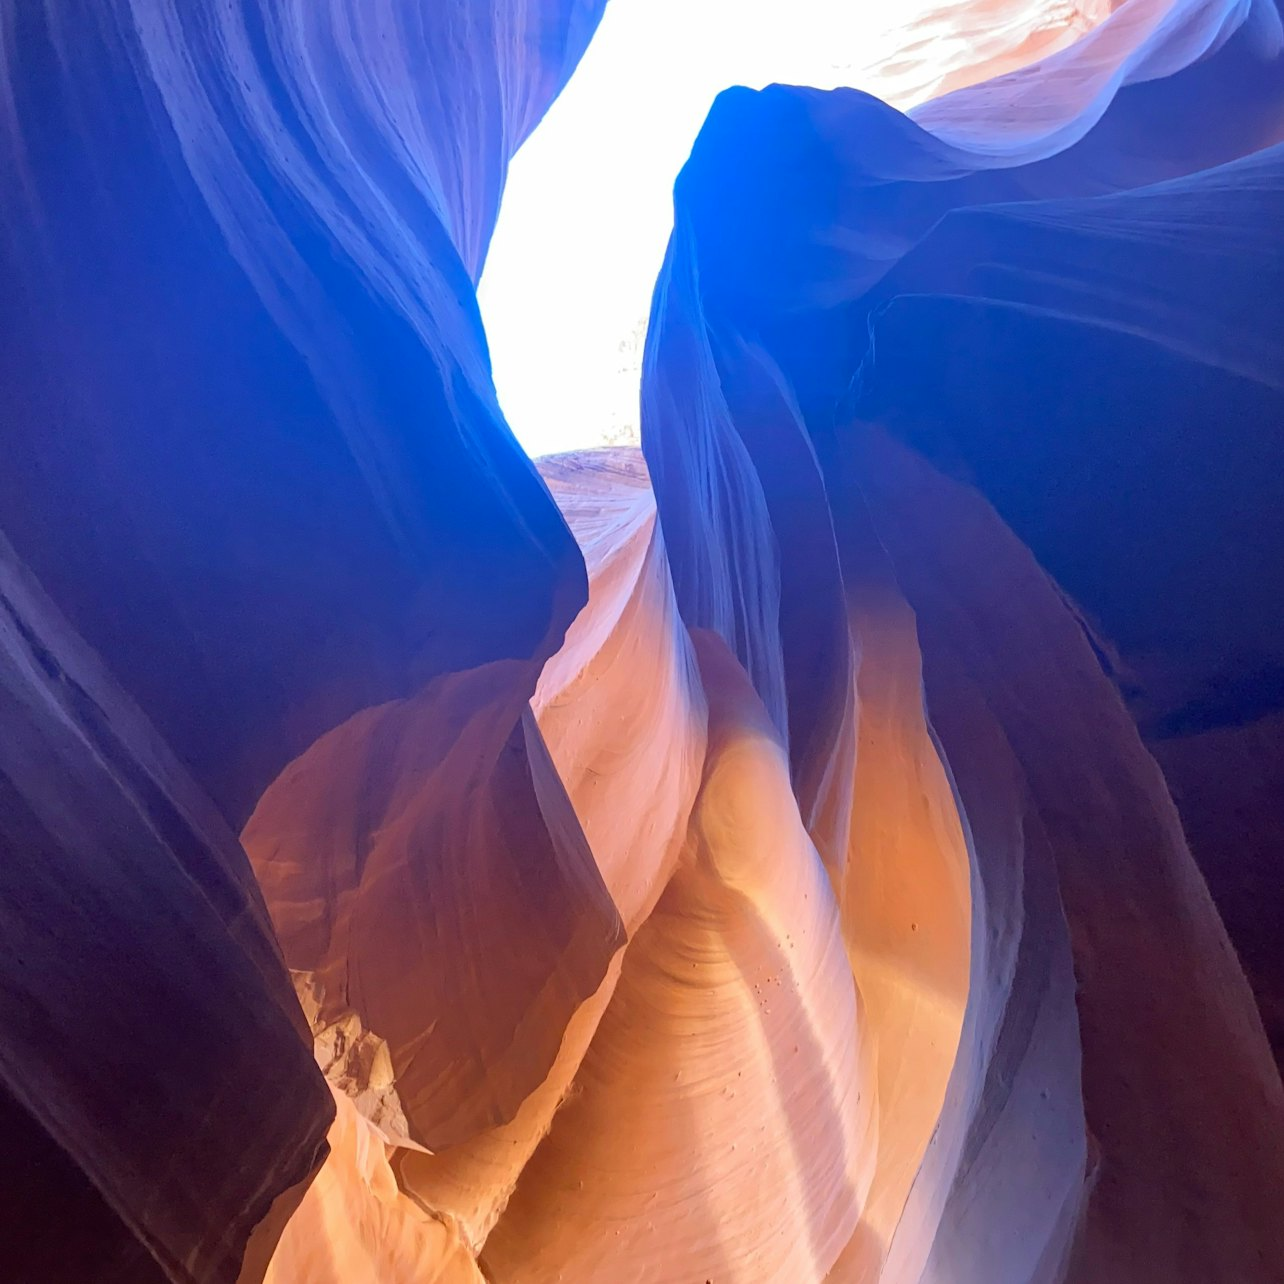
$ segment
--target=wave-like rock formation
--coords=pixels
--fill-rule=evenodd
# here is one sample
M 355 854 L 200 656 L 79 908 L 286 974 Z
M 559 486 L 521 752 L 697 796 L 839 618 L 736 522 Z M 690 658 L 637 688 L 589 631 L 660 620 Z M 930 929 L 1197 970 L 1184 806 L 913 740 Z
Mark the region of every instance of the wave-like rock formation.
M 599 4 L 350 3 L 202 5 L 169 0 L 111 0 L 103 5 L 6 3 L 0 11 L 4 453 L 0 492 L 6 552 L 4 892 L 5 1099 L 17 1145 L 4 1266 L 14 1279 L 234 1280 L 256 1223 L 268 1242 L 281 1230 L 266 1214 L 318 1169 L 334 1108 L 282 960 L 304 972 L 324 1023 L 356 1013 L 394 1061 L 410 1136 L 437 1148 L 513 1112 L 546 1076 L 573 1012 L 596 991 L 623 936 L 619 919 L 524 705 L 585 596 L 583 563 L 568 529 L 498 412 L 474 293 L 509 158 L 569 73 L 601 15 Z M 308 939 L 295 940 L 289 921 L 308 874 L 264 876 L 276 927 L 235 837 L 269 785 L 320 738 L 312 756 L 374 755 L 345 780 L 364 813 L 399 805 L 402 832 L 364 846 L 358 818 L 329 835 L 353 889 L 377 888 L 353 905 L 318 851 L 308 867 L 328 874 L 324 897 L 299 907 Z M 400 762 L 422 788 L 388 796 Z M 253 1245 L 245 1278 L 261 1276 L 269 1253 Z M 270 842 L 270 798 L 253 831 Z M 410 707 L 381 719 L 378 706 L 398 697 Z
M 1261 1017 L 1284 1049 L 1282 921 L 1284 423 L 1284 25 L 1270 0 L 945 4 L 923 18 L 892 78 L 945 91 L 907 114 L 856 90 L 730 90 L 717 101 L 675 189 L 673 233 L 654 297 L 642 385 L 643 447 L 527 461 L 498 412 L 474 291 L 510 157 L 571 72 L 601 13 L 593 0 L 108 1 L 9 3 L 0 5 L 1 392 L 0 549 L 0 1085 L 7 1171 L 0 1258 L 13 1281 L 237 1281 L 281 1284 L 692 1281 L 714 1284 L 1273 1284 L 1284 1277 L 1284 1090 Z

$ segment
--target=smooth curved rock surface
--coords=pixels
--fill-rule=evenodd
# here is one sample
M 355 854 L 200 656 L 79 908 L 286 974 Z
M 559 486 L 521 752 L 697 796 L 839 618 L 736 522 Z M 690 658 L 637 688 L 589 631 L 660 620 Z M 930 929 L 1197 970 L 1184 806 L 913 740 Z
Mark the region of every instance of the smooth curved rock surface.
M 14 1141 L 11 1158 L 37 1212 L 12 1205 L 13 1278 L 229 1279 L 261 1277 L 281 1227 L 323 1159 L 332 1107 L 253 874 L 234 836 L 281 770 L 387 704 L 483 684 L 421 751 L 475 793 L 401 810 L 405 827 L 467 835 L 459 860 L 483 848 L 497 872 L 496 896 L 533 925 L 524 984 L 492 1003 L 508 964 L 456 919 L 457 1003 L 479 1015 L 441 1028 L 481 1040 L 446 1069 L 413 1054 L 437 1018 L 384 992 L 379 967 L 433 964 L 440 942 L 379 928 L 405 946 L 397 958 L 353 949 L 352 965 L 377 991 L 323 995 L 326 1015 L 354 1000 L 368 1035 L 356 1056 L 391 1057 L 420 1132 L 453 1136 L 515 1112 L 556 1055 L 567 1020 L 606 975 L 619 924 L 525 705 L 585 594 L 582 560 L 546 489 L 498 414 L 474 294 L 509 158 L 555 95 L 591 36 L 601 4 L 250 4 L 201 9 L 168 0 L 112 0 L 89 17 L 77 5 L 0 5 L 0 386 L 4 386 L 0 522 L 13 548 L 12 668 L 1 831 L 11 886 L 2 992 L 13 1016 L 3 1076 Z M 413 862 L 359 905 L 355 916 L 422 903 L 402 896 Z M 488 1076 L 489 1050 L 522 1045 L 512 1084 Z M 324 972 L 326 926 L 308 923 L 316 972 Z M 287 964 L 299 949 L 274 911 Z M 543 1018 L 523 1024 L 529 999 L 542 995 Z M 388 861 L 356 862 L 382 878 Z
M 888 83 L 950 90 L 906 113 L 857 91 L 730 90 L 718 100 L 675 189 L 675 227 L 655 293 L 641 393 L 644 447 L 526 461 L 498 414 L 473 293 L 509 157 L 571 70 L 599 14 L 596 4 L 248 3 L 201 16 L 171 0 L 113 0 L 91 24 L 60 4 L 0 8 L 5 399 L 0 684 L 3 696 L 0 1119 L 17 1179 L 0 1246 L 15 1279 L 268 1280 L 275 1284 L 697 1280 L 762 1284 L 1270 1284 L 1284 1276 L 1284 1087 L 1211 883 L 1269 1018 L 1284 990 L 1264 889 L 1278 893 L 1280 655 L 1280 168 L 1284 90 L 1280 13 L 1261 0 L 1132 0 L 1116 5 L 945 4 L 926 16 Z M 931 72 L 926 44 L 973 31 Z
M 426 1212 L 399 1189 L 389 1162 L 389 1143 L 344 1093 L 335 1092 L 336 1118 L 329 1132 L 330 1155 L 288 1225 L 270 1262 L 265 1284 L 291 1284 L 302 1279 L 312 1284 L 348 1284 L 352 1281 L 414 1281 L 418 1284 L 481 1284 L 482 1278 L 468 1249 L 450 1224 Z
M 1137 638 L 1184 661 L 1186 693 L 1160 665 L 1127 690 L 1150 735 L 1179 698 L 1268 672 L 1281 573 L 1269 404 L 1280 371 L 1268 318 L 1277 293 L 1248 285 L 1274 273 L 1274 148 L 1282 122 L 1279 18 L 1273 6 L 1132 4 L 1046 64 L 930 102 L 907 118 L 861 94 L 781 88 L 720 98 L 675 191 L 675 229 L 653 305 L 644 390 L 644 439 L 684 619 L 721 632 L 770 706 L 777 692 L 843 691 L 851 666 L 839 644 L 821 668 L 814 639 L 781 607 L 776 649 L 742 624 L 804 596 L 813 619 L 849 598 L 854 656 L 909 603 L 924 653 L 926 709 L 954 788 L 971 856 L 972 949 L 966 1011 L 941 1115 L 881 1267 L 889 1279 L 1272 1279 L 1284 1256 L 1265 1191 L 1279 1191 L 1280 1086 L 1239 968 L 1184 842 L 1167 791 L 1098 659 L 1118 648 L 1124 681 L 1148 671 Z M 867 440 L 873 419 L 982 491 L 1080 605 L 1022 575 L 1001 541 L 1020 547 L 977 499 L 955 498 L 938 473 Z M 826 739 L 790 743 L 799 802 L 844 759 L 842 724 L 831 718 Z M 825 493 L 841 570 L 817 591 L 826 538 L 799 533 L 799 494 Z M 1157 978 L 1176 956 L 1211 989 L 1193 999 Z M 834 1278 L 875 1278 L 880 1263 L 858 1244 L 839 1260 Z M 1153 948 L 1129 918 L 1131 905 L 1162 922 Z M 1071 655 L 1075 666 L 1056 700 L 1036 711 Z M 772 432 L 761 426 L 762 387 L 776 387 Z M 1102 851 L 1116 851 L 1109 880 L 1092 872 Z M 1201 468 L 1207 458 L 1227 467 L 1220 489 Z M 859 868 L 864 851 L 855 846 L 837 868 Z
M 0 1228 L 6 1273 L 17 1282 L 95 1277 L 107 1280 L 237 1280 L 247 1243 L 263 1262 L 324 1154 L 331 1105 L 314 1065 L 260 893 L 236 837 L 140 712 L 70 628 L 0 537 L 0 823 L 4 849 L 0 869 L 0 1006 L 0 1108 L 5 1128 L 6 1205 Z
M 5 193 L 3 271 L 4 526 L 16 550 L 238 826 L 285 763 L 349 715 L 450 672 L 508 658 L 526 662 L 529 688 L 584 598 L 578 555 L 563 523 L 498 412 L 474 293 L 509 158 L 557 91 L 593 31 L 601 4 L 348 3 L 223 5 L 207 15 L 175 0 L 111 0 L 92 24 L 75 5 L 5 5 L 0 182 Z

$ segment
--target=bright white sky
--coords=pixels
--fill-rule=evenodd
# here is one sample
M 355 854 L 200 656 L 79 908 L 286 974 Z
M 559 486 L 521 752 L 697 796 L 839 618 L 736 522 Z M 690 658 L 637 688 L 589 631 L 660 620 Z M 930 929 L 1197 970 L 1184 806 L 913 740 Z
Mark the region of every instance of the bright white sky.
M 636 437 L 640 350 L 620 352 L 643 324 L 672 221 L 671 188 L 715 95 L 734 83 L 758 88 L 774 82 L 870 88 L 885 97 L 898 69 L 891 59 L 918 12 L 942 6 L 942 0 L 610 0 L 598 32 L 568 86 L 512 163 L 505 196 L 479 293 L 501 405 L 517 437 L 533 456 Z M 922 48 L 910 59 L 922 73 Z

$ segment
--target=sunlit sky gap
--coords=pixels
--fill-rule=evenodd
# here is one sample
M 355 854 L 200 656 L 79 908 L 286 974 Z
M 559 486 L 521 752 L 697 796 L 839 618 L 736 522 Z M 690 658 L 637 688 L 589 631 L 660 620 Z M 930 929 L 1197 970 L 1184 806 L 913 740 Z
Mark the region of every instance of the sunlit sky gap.
M 516 435 L 532 456 L 637 437 L 640 349 L 651 293 L 672 222 L 672 186 L 715 96 L 731 84 L 761 87 L 774 82 L 866 88 L 903 105 L 922 81 L 924 50 L 914 50 L 914 85 L 898 81 L 897 53 L 919 13 L 942 5 L 935 0 L 610 0 L 600 28 L 568 86 L 513 162 L 479 295 L 502 406 Z M 956 51 L 940 49 L 942 63 Z

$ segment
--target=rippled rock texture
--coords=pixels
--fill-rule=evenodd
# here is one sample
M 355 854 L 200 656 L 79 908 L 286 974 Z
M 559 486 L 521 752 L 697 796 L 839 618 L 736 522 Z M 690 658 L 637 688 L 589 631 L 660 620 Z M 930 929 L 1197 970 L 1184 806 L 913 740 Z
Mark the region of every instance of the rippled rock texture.
M 730 90 L 717 101 L 675 189 L 673 237 L 656 288 L 642 384 L 643 446 L 528 462 L 498 413 L 474 292 L 509 158 L 569 75 L 600 14 L 592 2 L 106 0 L 96 7 L 11 2 L 0 8 L 0 208 L 3 212 L 0 740 L 0 1102 L 9 1172 L 0 1250 L 15 1281 L 715 1281 L 719 1284 L 1270 1284 L 1284 1277 L 1284 1094 L 1261 1015 L 1280 1047 L 1282 764 L 1284 62 L 1280 13 L 1263 0 L 1131 0 L 1113 5 L 951 4 L 926 16 L 897 75 L 947 92 L 906 114 L 858 91 Z

